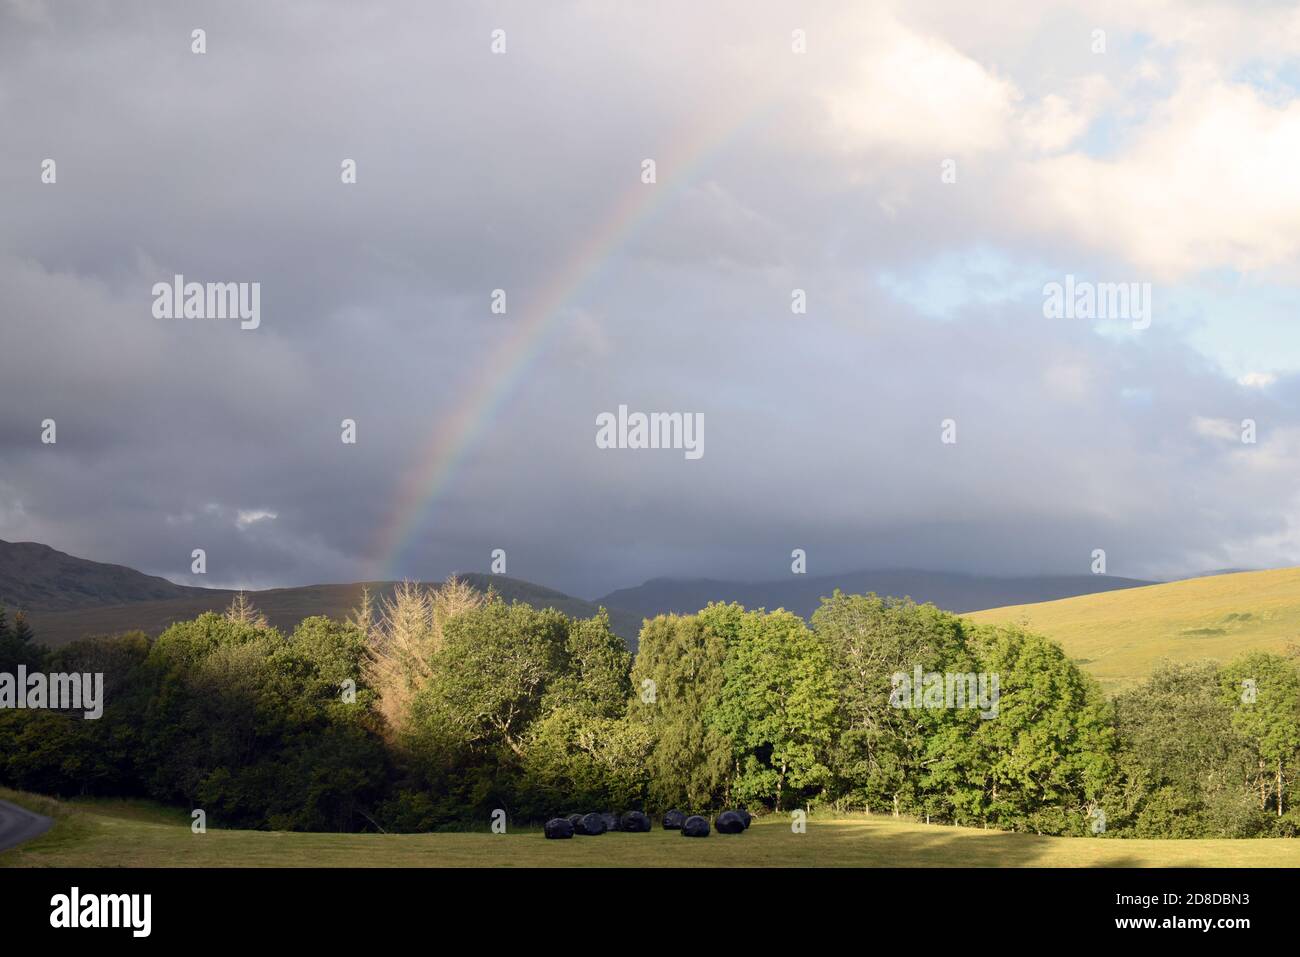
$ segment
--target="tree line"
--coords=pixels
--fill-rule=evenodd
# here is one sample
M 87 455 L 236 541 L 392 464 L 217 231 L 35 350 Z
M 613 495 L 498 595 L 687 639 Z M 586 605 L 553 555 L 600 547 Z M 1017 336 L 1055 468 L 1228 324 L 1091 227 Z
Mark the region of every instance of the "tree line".
M 106 705 L 99 721 L 49 710 L 0 710 L 0 783 L 46 794 L 139 796 L 204 810 L 215 826 L 305 830 L 418 831 L 483 827 L 497 808 L 520 824 L 571 811 L 748 808 L 760 813 L 817 808 L 892 814 L 938 823 L 1079 836 L 1192 837 L 1294 836 L 1300 821 L 1300 668 L 1295 655 L 1252 654 L 1231 664 L 1163 662 L 1145 682 L 1110 699 L 1055 643 L 1016 625 L 982 625 L 912 601 L 835 593 L 810 618 L 728 604 L 645 620 L 634 657 L 603 612 L 584 620 L 479 593 L 455 579 L 433 590 L 406 583 L 378 605 L 367 597 L 348 621 L 309 617 L 287 634 L 271 627 L 241 594 L 228 611 L 174 624 L 153 640 L 141 633 L 89 637 L 52 651 L 38 646 L 25 617 L 0 615 L 0 671 L 103 672 Z M 951 685 L 992 675 L 994 707 L 953 705 Z M 939 676 L 934 685 L 901 693 L 911 676 Z

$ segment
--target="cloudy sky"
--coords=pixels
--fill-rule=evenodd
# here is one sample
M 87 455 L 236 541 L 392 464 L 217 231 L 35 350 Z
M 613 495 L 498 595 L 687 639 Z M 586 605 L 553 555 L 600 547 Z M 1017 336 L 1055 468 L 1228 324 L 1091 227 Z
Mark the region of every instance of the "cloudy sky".
M 589 597 L 657 575 L 772 579 L 789 573 L 791 549 L 806 548 L 810 575 L 866 567 L 920 567 L 1002 574 L 1085 573 L 1102 547 L 1112 574 L 1169 577 L 1217 567 L 1300 564 L 1297 486 L 1300 462 L 1300 11 L 1285 2 L 689 3 L 52 3 L 0 0 L 0 538 L 31 541 L 196 584 L 265 586 L 487 570 L 493 548 L 507 551 L 508 573 Z M 705 453 L 597 448 L 596 415 L 618 408 L 703 414 Z M 154 317 L 152 286 L 178 274 L 193 282 L 260 282 L 262 323 Z M 1149 282 L 1151 321 L 1044 317 L 1045 285 Z M 208 575 L 190 575 L 192 549 L 207 550 Z M 344 418 L 357 421 L 356 445 L 340 441 Z M 956 421 L 956 443 L 941 442 L 942 420 Z M 42 443 L 43 420 L 56 420 L 56 443 Z M 791 311 L 794 289 L 805 290 L 807 313 Z M 1242 442 L 1242 420 L 1255 420 L 1256 442 Z

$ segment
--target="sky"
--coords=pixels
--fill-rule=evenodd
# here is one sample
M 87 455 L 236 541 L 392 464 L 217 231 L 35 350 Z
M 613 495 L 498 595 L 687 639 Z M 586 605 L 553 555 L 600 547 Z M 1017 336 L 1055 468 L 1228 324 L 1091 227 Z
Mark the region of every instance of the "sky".
M 867 568 L 920 568 L 1003 575 L 1089 573 L 1101 548 L 1110 574 L 1166 579 L 1218 568 L 1300 565 L 1300 325 L 1300 7 L 1270 2 L 707 3 L 53 3 L 0 0 L 0 539 L 32 541 L 196 585 L 263 587 L 490 570 L 499 548 L 509 574 L 590 598 L 655 576 L 779 579 L 803 548 L 808 575 Z M 619 408 L 702 418 L 703 451 L 600 447 L 596 418 Z M 259 283 L 259 321 L 158 316 L 155 284 L 187 281 Z M 1048 288 L 1119 285 L 1136 292 L 1130 308 L 1047 315 Z

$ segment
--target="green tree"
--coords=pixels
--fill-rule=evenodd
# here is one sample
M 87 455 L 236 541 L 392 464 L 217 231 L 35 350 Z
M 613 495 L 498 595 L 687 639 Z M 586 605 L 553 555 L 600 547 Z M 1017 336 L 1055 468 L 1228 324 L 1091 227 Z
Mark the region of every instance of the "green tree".
M 530 728 L 530 739 L 523 765 L 523 775 L 517 790 L 516 805 L 521 816 L 539 819 L 567 810 L 608 808 L 623 809 L 644 807 L 649 780 L 645 762 L 653 740 L 648 726 L 629 717 L 604 717 L 570 705 L 560 705 L 538 721 Z
M 593 618 L 570 620 L 564 651 L 563 672 L 551 685 L 547 707 L 570 706 L 578 712 L 604 718 L 617 718 L 625 713 L 631 689 L 630 679 L 631 657 L 622 638 L 612 632 L 608 612 L 602 607 Z
M 34 642 L 34 635 L 27 618 L 25 611 L 18 611 L 15 616 L 13 628 L 13 639 L 20 645 L 28 645 Z
M 633 696 L 629 705 L 629 718 L 649 729 L 652 744 L 646 762 L 649 779 L 649 805 L 658 811 L 674 807 L 703 810 L 716 805 L 721 800 L 732 764 L 731 743 L 710 721 L 710 715 L 720 701 L 728 640 L 738 629 L 742 611 L 738 605 L 713 605 L 696 616 L 662 615 L 644 622 L 632 674 Z
M 323 616 L 314 616 L 301 621 L 277 653 L 277 659 L 285 669 L 310 686 L 313 694 L 327 700 L 341 698 L 344 682 L 353 681 L 359 696 L 372 695 L 362 704 L 368 704 L 374 697 L 366 685 L 364 667 L 367 645 L 365 633 L 354 624 L 332 620 Z
M 1219 666 L 1211 661 L 1183 662 L 1161 661 L 1145 682 L 1115 697 L 1114 711 L 1119 767 L 1104 804 L 1109 828 L 1130 831 L 1134 837 L 1245 837 L 1258 832 L 1257 814 L 1241 804 L 1242 784 L 1250 770 L 1248 746 L 1232 723 L 1232 704 L 1222 696 Z
M 17 611 L 12 626 L 4 623 L 3 606 L 0 606 L 0 671 L 14 672 L 21 664 L 29 669 L 36 669 L 42 666 L 45 656 L 45 650 L 35 642 L 35 636 L 24 611 Z
M 516 812 L 526 817 L 543 818 L 568 808 L 630 808 L 644 805 L 648 778 L 644 762 L 651 742 L 649 729 L 625 717 L 629 695 L 631 658 L 622 639 L 611 631 L 608 613 L 603 609 L 590 619 L 569 620 L 562 669 L 550 683 L 543 704 L 543 714 L 531 726 L 522 763 L 522 777 L 515 789 Z
M 719 706 L 712 713 L 714 725 L 732 741 L 737 773 L 733 784 L 735 796 L 742 801 L 763 801 L 779 811 L 788 795 L 805 796 L 828 781 L 830 773 L 826 763 L 833 735 L 836 705 L 835 686 L 823 646 L 799 617 L 783 610 L 767 613 L 760 611 L 746 613 L 725 660 L 723 685 Z
M 1272 799 L 1277 817 L 1284 816 L 1286 785 L 1300 759 L 1300 673 L 1292 661 L 1277 655 L 1258 652 L 1234 662 L 1222 671 L 1222 695 L 1232 706 L 1232 724 L 1246 740 L 1256 757 L 1261 809 L 1266 809 Z
M 519 602 L 508 606 L 498 599 L 452 618 L 443 629 L 443 643 L 433 656 L 431 678 L 415 704 L 418 721 L 439 723 L 466 746 L 480 751 L 505 748 L 517 758 L 524 757 L 529 724 L 543 713 L 543 699 L 552 684 L 564 674 L 570 627 L 569 619 L 555 609 L 537 610 Z
M 978 672 L 998 676 L 999 696 L 996 718 L 978 721 L 974 738 L 976 753 L 968 756 L 971 777 L 987 797 L 987 819 L 1001 827 L 1030 828 L 1041 833 L 1086 833 L 1091 809 L 1115 773 L 1114 733 L 1107 704 L 1094 680 L 1082 673 L 1056 643 L 1015 626 L 975 626 L 968 630 L 968 646 L 973 651 Z
M 372 730 L 361 691 L 354 705 L 341 700 L 339 679 L 360 666 L 359 633 L 350 626 L 310 618 L 289 638 L 258 623 L 259 617 L 207 615 L 171 626 L 155 641 L 145 664 L 154 687 L 143 716 L 138 766 L 145 790 L 156 799 L 205 807 L 213 824 L 310 830 L 355 829 L 360 812 L 380 799 L 387 770 L 382 743 Z
M 919 605 L 907 599 L 880 598 L 874 595 L 846 595 L 838 590 L 829 598 L 825 598 L 812 617 L 812 626 L 826 651 L 838 688 L 837 734 L 832 761 L 835 779 L 832 795 L 867 809 L 887 804 L 896 813 L 924 810 L 920 786 L 927 759 L 927 740 L 941 717 L 931 713 L 894 707 L 891 701 L 894 674 L 912 675 L 917 666 L 927 673 L 963 663 L 964 633 L 959 619 L 930 605 Z

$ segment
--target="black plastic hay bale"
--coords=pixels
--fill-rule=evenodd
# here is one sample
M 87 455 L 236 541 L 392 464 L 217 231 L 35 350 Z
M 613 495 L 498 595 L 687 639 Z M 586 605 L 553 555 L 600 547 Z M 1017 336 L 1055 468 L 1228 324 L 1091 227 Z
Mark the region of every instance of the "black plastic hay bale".
M 664 829 L 681 830 L 686 818 L 685 814 L 679 810 L 672 809 L 664 813 L 662 825 Z
M 589 836 L 596 836 L 605 833 L 606 827 L 601 815 L 597 813 L 589 813 L 582 816 L 575 827 L 575 831 L 578 835 Z
M 747 809 L 737 809 L 736 813 L 738 813 L 743 819 L 745 829 L 749 828 L 753 818 L 752 814 Z
M 564 816 L 574 828 L 576 830 L 583 816 L 582 814 L 575 813 Z
M 651 829 L 651 823 L 649 819 L 643 812 L 636 810 L 631 810 L 624 814 L 621 821 L 621 829 L 626 832 L 639 833 L 649 832 Z
M 736 834 L 743 833 L 745 829 L 745 822 L 741 814 L 735 811 L 724 811 L 715 818 L 714 826 L 720 834 Z
M 547 821 L 544 826 L 544 834 L 547 839 L 568 839 L 574 837 L 574 825 L 566 818 L 555 818 Z
M 686 818 L 682 827 L 682 835 L 689 837 L 707 837 L 710 832 L 710 826 L 707 819 L 698 815 L 693 815 Z
M 605 830 L 608 832 L 618 831 L 622 829 L 620 819 L 617 815 L 612 812 L 600 812 L 600 816 L 605 825 Z

